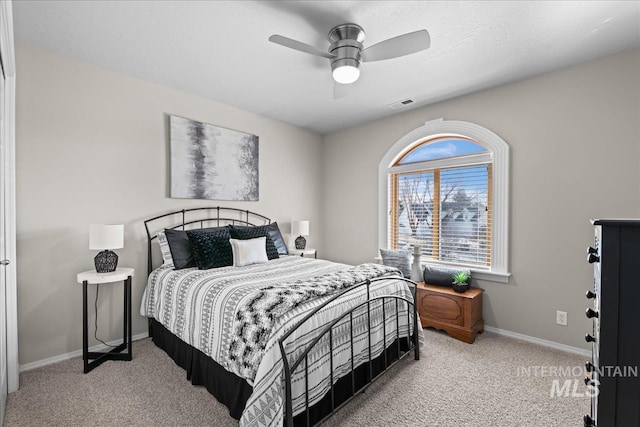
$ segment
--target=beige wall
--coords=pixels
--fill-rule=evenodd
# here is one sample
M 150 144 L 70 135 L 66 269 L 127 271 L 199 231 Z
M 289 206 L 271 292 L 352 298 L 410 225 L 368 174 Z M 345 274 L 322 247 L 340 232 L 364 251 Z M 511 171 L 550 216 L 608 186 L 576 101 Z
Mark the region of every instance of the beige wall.
M 513 274 L 509 284 L 483 281 L 477 284 L 486 290 L 484 301 L 484 318 L 487 325 L 572 346 L 587 348 L 583 338 L 590 325 L 584 314 L 587 303 L 583 295 L 593 282 L 590 266 L 585 261 L 586 248 L 592 241 L 592 229 L 588 219 L 596 217 L 639 217 L 640 210 L 640 48 L 597 61 L 451 100 L 326 136 L 323 146 L 324 252 L 329 259 L 350 263 L 368 262 L 377 255 L 378 205 L 378 164 L 388 149 L 405 134 L 421 126 L 427 121 L 439 118 L 472 122 L 488 128 L 503 138 L 511 147 L 510 269 Z M 556 310 L 568 311 L 568 327 L 555 325 Z
M 96 252 L 87 250 L 89 223 L 125 223 L 125 248 L 119 251 L 120 265 L 133 267 L 137 270 L 133 283 L 133 334 L 146 332 L 146 321 L 138 314 L 141 297 L 146 281 L 146 244 L 142 220 L 157 214 L 184 207 L 211 205 L 235 206 L 265 214 L 283 224 L 283 232 L 288 233 L 291 218 L 310 219 L 312 229 L 309 244 L 322 250 L 321 207 L 321 136 L 283 123 L 100 68 L 17 42 L 17 195 L 18 307 L 20 365 L 82 349 L 82 309 L 81 286 L 76 283 L 76 273 L 90 269 Z M 228 202 L 172 199 L 168 197 L 169 175 L 167 113 L 256 134 L 260 139 L 260 202 Z M 102 285 L 100 293 L 99 337 L 104 340 L 121 339 L 122 312 L 122 285 Z
M 341 262 L 356 263 L 370 261 L 377 253 L 378 190 L 377 179 L 378 162 L 396 140 L 427 121 L 438 118 L 474 122 L 495 132 L 511 144 L 511 283 L 478 282 L 486 290 L 484 316 L 488 325 L 573 346 L 585 347 L 582 337 L 588 329 L 583 295 L 592 283 L 590 267 L 585 263 L 585 248 L 591 241 L 592 230 L 588 220 L 593 217 L 636 217 L 640 215 L 640 49 L 576 67 L 437 104 L 322 137 L 293 126 L 103 69 L 17 42 L 17 149 L 18 277 L 20 364 L 25 364 L 81 349 L 81 289 L 74 278 L 78 272 L 92 268 L 93 252 L 88 250 L 89 223 L 125 223 L 125 248 L 118 251 L 121 265 L 135 267 L 133 333 L 146 332 L 146 321 L 137 314 L 146 275 L 146 252 L 142 219 L 178 208 L 220 204 L 258 211 L 280 222 L 287 233 L 291 217 L 309 219 L 313 229 L 308 244 L 319 248 L 321 256 Z M 169 168 L 166 114 L 173 114 L 256 134 L 260 136 L 260 202 L 227 202 L 169 199 Z M 121 285 L 106 285 L 100 292 L 99 336 L 106 340 L 121 338 Z M 555 310 L 563 310 L 569 313 L 569 327 L 555 326 Z

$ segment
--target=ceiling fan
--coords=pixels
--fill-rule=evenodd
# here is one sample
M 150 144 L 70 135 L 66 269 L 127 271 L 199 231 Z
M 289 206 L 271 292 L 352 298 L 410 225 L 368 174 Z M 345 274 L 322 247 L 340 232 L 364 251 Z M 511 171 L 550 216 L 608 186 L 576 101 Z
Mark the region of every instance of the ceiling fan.
M 323 51 L 305 43 L 279 35 L 271 35 L 268 41 L 293 49 L 313 55 L 323 57 L 331 60 L 332 75 L 336 82 L 342 84 L 351 84 L 358 80 L 360 73 L 360 63 L 365 62 L 380 61 L 400 57 L 430 48 L 430 36 L 426 29 L 411 32 L 388 39 L 371 46 L 364 48 L 363 44 L 365 37 L 364 29 L 359 24 L 347 23 L 336 26 L 329 31 L 328 38 L 331 44 L 327 52 Z

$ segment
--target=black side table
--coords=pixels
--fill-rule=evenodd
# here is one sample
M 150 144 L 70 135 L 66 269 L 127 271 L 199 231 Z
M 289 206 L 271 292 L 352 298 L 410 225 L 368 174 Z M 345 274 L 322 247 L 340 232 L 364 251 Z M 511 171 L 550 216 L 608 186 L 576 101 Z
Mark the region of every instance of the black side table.
M 131 302 L 131 285 L 134 272 L 134 268 L 117 268 L 114 272 L 106 273 L 97 273 L 94 269 L 77 274 L 77 282 L 82 284 L 83 288 L 83 351 L 84 373 L 87 373 L 107 360 L 119 360 L 132 361 L 132 353 Z M 90 352 L 88 349 L 88 320 L 87 297 L 87 289 L 89 284 L 104 284 L 117 282 L 124 281 L 124 314 L 123 343 L 107 352 Z M 127 352 L 123 353 L 126 348 Z

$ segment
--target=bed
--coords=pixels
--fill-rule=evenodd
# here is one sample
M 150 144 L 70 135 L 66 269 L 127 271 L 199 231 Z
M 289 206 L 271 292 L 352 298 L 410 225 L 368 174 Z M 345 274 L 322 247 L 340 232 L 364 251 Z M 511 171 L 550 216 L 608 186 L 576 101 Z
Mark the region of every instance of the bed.
M 187 209 L 168 213 L 146 220 L 149 279 L 144 292 L 140 313 L 149 318 L 149 333 L 156 345 L 164 350 L 186 373 L 193 384 L 205 386 L 217 399 L 228 407 L 230 415 L 244 427 L 286 425 L 318 425 L 364 389 L 392 365 L 411 353 L 419 360 L 419 328 L 411 288 L 416 283 L 401 277 L 395 269 L 376 264 L 353 266 L 297 256 L 281 256 L 264 263 L 207 269 L 187 268 L 177 270 L 170 265 L 154 263 L 154 244 L 159 230 L 190 230 L 229 226 L 261 227 L 272 222 L 263 215 L 233 208 L 215 207 Z

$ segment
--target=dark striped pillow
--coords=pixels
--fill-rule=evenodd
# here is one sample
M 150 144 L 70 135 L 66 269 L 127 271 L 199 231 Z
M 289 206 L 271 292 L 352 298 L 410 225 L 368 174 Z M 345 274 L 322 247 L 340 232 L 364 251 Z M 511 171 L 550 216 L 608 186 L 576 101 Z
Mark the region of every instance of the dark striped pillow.
M 394 267 L 399 269 L 402 273 L 405 278 L 410 278 L 411 273 L 410 256 L 411 252 L 408 250 L 394 250 L 380 249 L 380 252 L 384 265 Z

